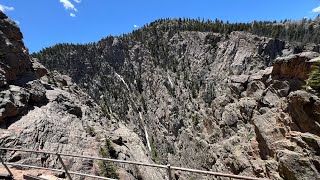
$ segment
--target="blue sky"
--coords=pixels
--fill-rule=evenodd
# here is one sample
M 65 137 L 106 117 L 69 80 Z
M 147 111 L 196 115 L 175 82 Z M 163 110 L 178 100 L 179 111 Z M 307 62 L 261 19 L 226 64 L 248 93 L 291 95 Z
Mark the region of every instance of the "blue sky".
M 51 45 L 62 42 L 79 43 L 83 43 L 96 41 L 108 35 L 118 35 L 129 32 L 145 24 L 160 18 L 168 18 L 180 17 L 214 19 L 216 18 L 233 22 L 249 22 L 255 20 L 276 20 L 291 19 L 314 18 L 320 11 L 320 0 L 215 0 L 0 0 L 0 9 L 5 11 L 8 16 L 15 21 L 17 21 L 24 35 L 24 41 L 30 52 L 34 52 Z

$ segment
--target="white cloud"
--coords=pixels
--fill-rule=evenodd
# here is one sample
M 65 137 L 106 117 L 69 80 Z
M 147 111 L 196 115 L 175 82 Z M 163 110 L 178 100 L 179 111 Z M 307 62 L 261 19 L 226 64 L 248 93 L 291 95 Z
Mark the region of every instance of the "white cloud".
M 134 28 L 139 28 L 139 26 L 137 25 L 133 25 Z
M 315 8 L 311 11 L 315 13 L 320 12 L 320 6 L 319 6 Z
M 81 3 L 81 0 L 74 0 L 74 2 L 79 3 Z
M 73 4 L 68 0 L 60 0 L 60 1 L 63 5 L 66 10 L 70 10 L 69 9 L 74 11 L 77 12 L 77 10 Z
M 76 17 L 77 16 L 73 13 L 70 13 L 71 18 L 72 17 Z
M 16 20 L 14 21 L 18 26 L 20 23 L 20 22 Z
M 3 12 L 9 11 L 13 11 L 14 9 L 14 7 L 11 7 L 3 5 L 0 4 L 0 10 Z

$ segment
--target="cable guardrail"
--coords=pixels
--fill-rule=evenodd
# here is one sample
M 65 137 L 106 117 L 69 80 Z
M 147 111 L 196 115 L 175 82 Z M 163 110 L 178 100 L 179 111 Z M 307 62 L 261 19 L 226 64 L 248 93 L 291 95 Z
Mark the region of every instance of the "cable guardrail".
M 8 148 L 1 148 L 0 146 L 0 150 L 9 151 L 15 151 L 35 153 L 42 154 L 53 155 L 58 157 L 58 161 L 62 164 L 63 169 L 46 168 L 44 167 L 28 165 L 15 163 L 5 162 L 1 156 L 0 157 L 1 163 L 13 178 L 13 174 L 8 166 L 8 165 L 13 166 L 18 166 L 36 169 L 39 169 L 60 172 L 64 172 L 69 180 L 72 180 L 71 174 L 99 179 L 110 180 L 117 180 L 115 179 L 93 175 L 77 172 L 69 171 L 62 158 L 63 157 L 70 157 L 86 159 L 97 160 L 125 164 L 137 165 L 141 166 L 158 168 L 167 170 L 167 175 L 169 180 L 173 180 L 172 173 L 174 170 L 200 174 L 211 175 L 217 177 L 223 177 L 232 179 L 255 180 L 267 180 L 269 179 L 244 176 L 236 175 L 232 174 L 228 174 L 216 172 L 185 168 L 172 166 L 170 164 L 166 165 L 153 164 L 131 161 L 122 160 L 106 158 L 97 157 L 80 155 L 69 154 L 52 152 L 33 150 L 24 149 Z

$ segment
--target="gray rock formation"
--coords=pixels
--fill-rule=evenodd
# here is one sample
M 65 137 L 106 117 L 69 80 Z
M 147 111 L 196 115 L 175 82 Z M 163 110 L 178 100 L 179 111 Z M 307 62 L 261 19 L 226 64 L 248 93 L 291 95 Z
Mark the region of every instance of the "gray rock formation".
M 20 76 L 28 71 L 30 71 L 30 67 L 31 63 L 26 49 L 22 41 L 23 36 L 18 27 L 14 22 L 7 18 L 6 14 L 1 13 L 0 20 L 1 25 L 0 40 L 0 48 L 1 52 L 0 57 L 1 61 L 0 68 L 1 76 L 3 77 L 1 81 L 3 81 L 2 86 L 11 81 L 15 80 Z
M 0 101 L 0 147 L 13 147 L 18 148 L 92 156 L 101 156 L 100 149 L 104 147 L 107 142 L 111 142 L 110 146 L 116 151 L 109 155 L 111 158 L 152 163 L 151 159 L 139 136 L 122 124 L 117 122 L 115 118 L 111 116 L 106 117 L 105 114 L 98 105 L 65 75 L 60 75 L 57 71 L 50 72 L 36 59 L 31 59 L 27 51 L 22 42 L 22 36 L 18 27 L 0 11 L 0 47 L 1 57 L 0 70 L 2 74 L 1 78 Z M 1 153 L 7 161 L 53 168 L 62 168 L 61 164 L 55 156 L 6 151 Z M 139 177 L 146 179 L 164 179 L 163 173 L 154 169 L 125 165 L 116 164 L 112 165 L 108 164 L 108 166 L 114 166 L 116 171 L 121 179 L 136 179 Z M 72 171 L 77 171 L 92 174 L 100 175 L 105 170 L 100 167 L 98 161 L 89 160 L 85 160 L 77 158 L 63 158 L 67 167 Z M 122 144 L 113 143 L 111 139 L 124 139 Z M 85 179 L 78 176 L 74 179 Z

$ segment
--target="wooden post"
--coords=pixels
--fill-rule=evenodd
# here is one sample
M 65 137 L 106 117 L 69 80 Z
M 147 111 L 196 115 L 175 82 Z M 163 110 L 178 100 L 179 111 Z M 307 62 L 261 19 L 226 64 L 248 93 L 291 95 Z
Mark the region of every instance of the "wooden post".
M 13 176 L 13 174 L 12 173 L 4 161 L 0 155 L 0 158 L 1 162 L 10 175 L 12 178 Z
M 169 180 L 172 180 L 171 167 L 171 166 L 169 163 L 167 166 L 167 171 Z
M 65 172 L 69 180 L 72 180 L 71 176 L 68 171 L 68 170 L 63 161 L 60 155 L 61 154 L 56 153 L 57 156 L 59 160 L 62 165 Z

